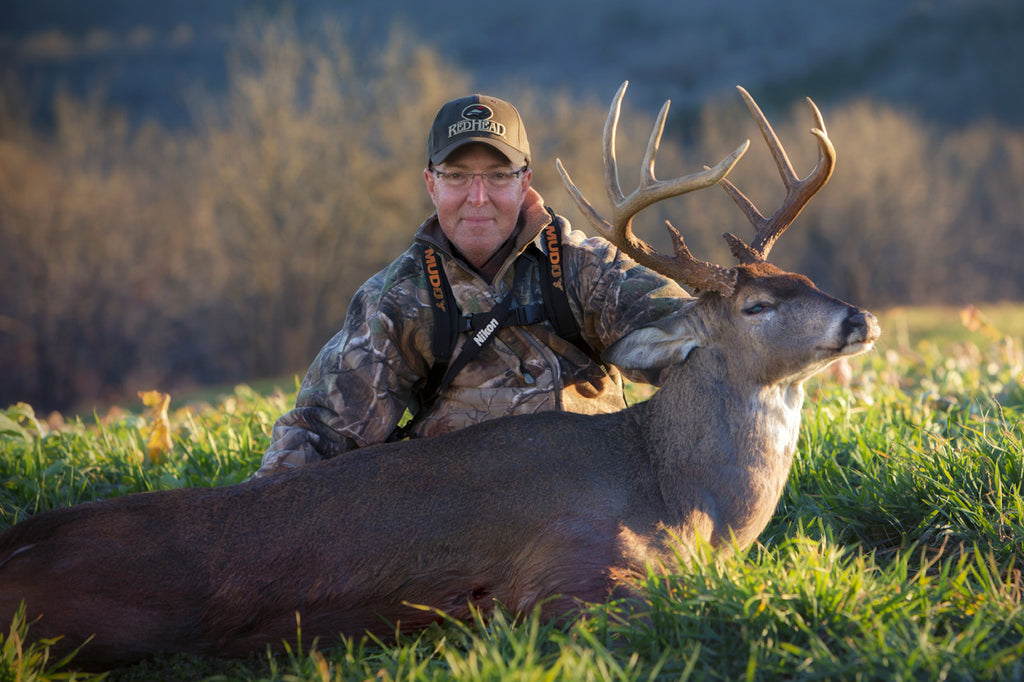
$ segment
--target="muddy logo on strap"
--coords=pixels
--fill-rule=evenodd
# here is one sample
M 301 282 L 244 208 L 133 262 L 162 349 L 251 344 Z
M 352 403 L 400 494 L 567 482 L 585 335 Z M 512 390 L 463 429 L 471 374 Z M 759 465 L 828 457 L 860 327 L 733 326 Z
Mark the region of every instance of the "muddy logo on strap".
M 434 305 L 442 311 L 446 311 L 445 302 L 445 296 L 440 272 L 439 271 L 440 265 L 437 260 L 434 250 L 428 246 L 424 253 L 427 275 L 434 299 Z
M 544 233 L 548 251 L 547 253 L 552 281 L 552 285 L 559 289 L 563 289 L 561 258 L 561 251 L 555 223 L 553 222 L 544 228 Z

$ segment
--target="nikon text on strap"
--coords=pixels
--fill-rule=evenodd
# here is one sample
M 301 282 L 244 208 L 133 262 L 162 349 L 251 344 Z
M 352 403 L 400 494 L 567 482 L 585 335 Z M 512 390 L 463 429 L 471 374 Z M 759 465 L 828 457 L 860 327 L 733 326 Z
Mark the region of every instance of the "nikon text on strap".
M 429 410 L 436 398 L 450 382 L 491 340 L 499 328 L 506 325 L 515 301 L 515 293 L 525 280 L 529 271 L 529 261 L 521 258 L 516 262 L 514 279 L 511 289 L 491 311 L 473 317 L 480 320 L 480 326 L 464 344 L 461 352 L 454 362 L 449 363 L 453 350 L 456 326 L 450 323 L 456 319 L 454 303 L 450 304 L 447 299 L 455 300 L 440 262 L 432 273 L 427 261 L 435 253 L 428 246 L 424 251 L 424 262 L 433 294 L 434 323 L 435 331 L 432 342 L 432 351 L 436 360 L 422 386 L 417 392 L 416 411 L 411 420 L 394 431 L 388 440 L 397 440 L 409 436 L 414 426 Z M 446 291 L 446 295 L 441 295 L 434 287 L 435 278 Z M 445 338 L 450 336 L 452 342 L 446 345 Z

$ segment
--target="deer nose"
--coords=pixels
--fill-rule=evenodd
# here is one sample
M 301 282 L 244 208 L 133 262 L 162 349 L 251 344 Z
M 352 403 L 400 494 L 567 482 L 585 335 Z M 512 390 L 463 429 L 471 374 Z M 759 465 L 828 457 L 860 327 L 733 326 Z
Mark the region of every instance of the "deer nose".
M 869 312 L 851 307 L 846 318 L 843 323 L 842 330 L 843 335 L 849 342 L 868 341 L 873 341 L 880 335 L 880 328 L 874 315 Z

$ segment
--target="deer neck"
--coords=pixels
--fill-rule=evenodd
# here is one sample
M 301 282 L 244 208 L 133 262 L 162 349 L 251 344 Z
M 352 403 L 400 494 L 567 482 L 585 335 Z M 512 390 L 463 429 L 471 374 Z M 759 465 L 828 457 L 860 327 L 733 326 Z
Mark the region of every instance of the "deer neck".
M 681 527 L 676 530 L 684 539 L 698 533 L 715 546 L 731 542 L 733 536 L 742 547 L 753 541 L 771 518 L 786 483 L 797 441 L 804 394 L 801 381 L 767 384 L 745 380 L 718 349 L 700 348 L 672 371 L 660 391 L 648 402 L 647 429 L 649 447 L 666 505 L 679 510 Z

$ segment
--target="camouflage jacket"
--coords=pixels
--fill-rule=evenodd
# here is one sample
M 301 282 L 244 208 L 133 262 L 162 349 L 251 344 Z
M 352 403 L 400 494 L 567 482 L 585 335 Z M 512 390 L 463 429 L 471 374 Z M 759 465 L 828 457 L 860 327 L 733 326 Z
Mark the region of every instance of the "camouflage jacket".
M 419 227 L 412 247 L 365 283 L 354 295 L 342 330 L 321 350 L 304 378 L 294 409 L 282 416 L 273 427 L 271 447 L 265 453 L 259 475 L 337 455 L 344 451 L 388 440 L 413 398 L 414 386 L 426 376 L 434 361 L 431 349 L 434 311 L 421 253 L 427 245 L 441 255 L 442 265 L 462 314 L 489 312 L 512 287 L 516 259 L 533 256 L 530 270 L 515 298 L 521 307 L 542 302 L 538 257 L 544 257 L 543 229 L 552 221 L 539 194 L 531 189 L 524 204 L 515 248 L 490 284 L 454 255 L 434 215 Z M 556 335 L 550 321 L 501 328 L 477 356 L 456 375 L 415 428 L 414 436 L 431 437 L 501 416 L 551 410 L 597 413 L 617 411 L 625 406 L 619 369 L 597 363 L 572 343 Z M 677 311 L 688 297 L 678 284 L 636 264 L 607 241 L 572 230 L 566 219 L 555 217 L 562 237 L 562 263 L 570 307 L 588 344 L 598 353 L 632 330 L 650 324 Z M 464 332 L 457 341 L 453 361 L 472 332 Z M 629 378 L 658 383 L 659 378 L 634 376 Z

